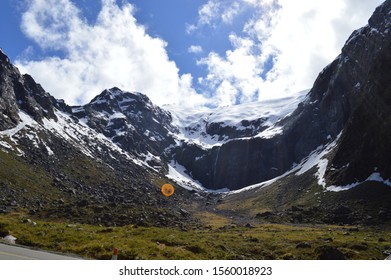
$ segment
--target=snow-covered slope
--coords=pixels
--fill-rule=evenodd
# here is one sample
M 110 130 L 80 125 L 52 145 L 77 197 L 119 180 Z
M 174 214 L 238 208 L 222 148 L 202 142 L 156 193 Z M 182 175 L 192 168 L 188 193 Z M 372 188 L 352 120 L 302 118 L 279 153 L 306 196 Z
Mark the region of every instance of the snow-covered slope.
M 170 111 L 173 117 L 173 124 L 179 129 L 179 133 L 175 135 L 177 139 L 196 144 L 206 148 L 210 148 L 214 146 L 219 146 L 233 139 L 238 139 L 246 137 L 252 137 L 269 138 L 274 134 L 281 132 L 281 128 L 275 126 L 278 121 L 288 116 L 297 108 L 298 104 L 304 100 L 308 90 L 286 97 L 266 100 L 237 105 L 215 108 L 196 108 L 192 109 L 181 107 L 177 105 L 168 105 L 163 108 Z
M 15 128 L 3 131 L 0 131 L 0 144 L 4 151 L 16 151 L 20 156 L 24 155 L 23 149 L 26 149 L 26 143 L 31 147 L 43 148 L 49 157 L 56 157 L 56 149 L 53 142 L 50 137 L 51 135 L 58 138 L 62 139 L 70 144 L 82 153 L 90 158 L 99 160 L 99 158 L 108 157 L 115 159 L 121 156 L 138 165 L 148 166 L 138 159 L 128 153 L 119 147 L 109 139 L 102 134 L 96 132 L 81 121 L 76 122 L 67 114 L 56 109 L 53 110 L 58 120 L 48 119 L 44 118 L 42 123 L 37 122 L 30 116 L 23 111 L 18 112 L 21 121 Z

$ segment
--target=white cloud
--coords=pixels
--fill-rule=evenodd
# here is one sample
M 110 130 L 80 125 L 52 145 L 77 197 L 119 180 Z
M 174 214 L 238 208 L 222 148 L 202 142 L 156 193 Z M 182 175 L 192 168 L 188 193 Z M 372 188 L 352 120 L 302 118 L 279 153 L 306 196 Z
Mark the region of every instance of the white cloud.
M 209 0 L 208 2 L 200 7 L 198 11 L 198 20 L 196 24 L 191 24 L 187 25 L 186 31 L 190 34 L 201 27 L 205 25 L 212 26 L 214 25 L 216 18 L 217 20 L 220 16 L 220 3 L 216 0 Z
M 232 48 L 222 55 L 212 52 L 207 56 L 199 61 L 199 64 L 206 66 L 209 74 L 199 81 L 212 92 L 217 92 L 218 100 L 226 105 L 227 103 L 244 102 L 257 98 L 261 99 L 290 94 L 311 87 L 318 73 L 338 55 L 344 43 L 352 31 L 366 24 L 369 17 L 382 0 L 367 1 L 363 0 L 331 0 L 327 1 L 317 0 L 310 1 L 304 0 L 241 0 L 254 7 L 254 12 L 243 28 L 243 34 L 230 36 Z M 225 90 L 228 98 L 223 97 Z
M 86 103 L 105 88 L 117 86 L 125 90 L 142 92 L 148 95 L 155 103 L 160 105 L 170 102 L 192 105 L 205 102 L 203 97 L 195 92 L 192 87 L 192 78 L 190 74 L 180 75 L 176 64 L 170 60 L 165 49 L 167 44 L 163 40 L 149 36 L 143 26 L 139 25 L 133 15 L 133 6 L 125 2 L 119 7 L 114 0 L 102 0 L 102 8 L 94 24 L 90 24 L 80 16 L 80 11 L 68 0 L 29 0 L 22 21 L 22 29 L 26 35 L 37 43 L 42 48 L 51 50 L 62 51 L 66 57 L 54 56 L 35 61 L 24 58 L 15 62 L 21 71 L 30 73 L 47 90 L 58 98 L 62 98 L 71 104 Z
M 202 84 L 207 88 L 212 89 L 216 92 L 215 101 L 217 105 L 222 106 L 245 102 L 254 101 L 254 93 L 257 93 L 261 83 L 260 76 L 262 72 L 261 64 L 258 57 L 253 54 L 255 45 L 253 41 L 247 38 L 241 38 L 234 34 L 230 34 L 230 41 L 235 48 L 226 52 L 225 59 L 213 52 L 206 57 L 197 62 L 202 65 L 206 65 L 209 73 L 206 78 L 202 80 Z
M 22 17 L 22 29 L 26 35 L 34 39 L 41 47 L 58 50 L 64 48 L 71 28 L 80 24 L 80 20 L 78 16 L 79 11 L 70 1 L 66 0 L 51 1 L 39 0 L 26 0 L 26 4 L 29 8 L 25 12 Z M 50 22 L 50 24 L 45 25 L 42 23 L 47 23 Z
M 188 52 L 191 53 L 198 54 L 203 52 L 203 50 L 202 46 L 196 45 L 192 45 L 188 48 Z
M 200 8 L 199 13 L 199 20 L 200 24 L 208 24 L 208 25 L 212 24 L 213 20 L 219 16 L 220 4 L 219 2 L 210 0 L 204 5 Z
M 255 5 L 247 0 L 227 1 L 213 0 L 209 0 L 208 2 L 200 7 L 198 11 L 198 21 L 194 24 L 188 24 L 186 28 L 187 33 L 190 34 L 195 31 L 205 26 L 209 27 L 214 28 L 220 24 L 231 25 L 236 17 L 249 7 L 248 4 Z
M 238 2 L 234 2 L 224 10 L 221 16 L 222 21 L 227 24 L 232 24 L 232 23 L 234 19 L 241 11 L 241 4 Z

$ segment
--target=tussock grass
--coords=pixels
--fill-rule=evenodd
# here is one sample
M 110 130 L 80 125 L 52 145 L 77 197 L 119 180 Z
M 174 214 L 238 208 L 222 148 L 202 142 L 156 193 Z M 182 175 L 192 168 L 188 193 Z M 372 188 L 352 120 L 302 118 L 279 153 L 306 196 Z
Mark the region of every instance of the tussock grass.
M 320 225 L 296 225 L 270 224 L 259 225 L 252 228 L 240 227 L 216 227 L 220 222 L 216 216 L 215 226 L 202 230 L 193 230 L 183 231 L 177 228 L 136 227 L 132 225 L 120 227 L 105 227 L 82 224 L 70 224 L 58 222 L 38 221 L 22 213 L 13 213 L 5 215 L 0 215 L 0 232 L 8 232 L 16 237 L 19 244 L 50 250 L 76 254 L 88 259 L 110 259 L 114 247 L 119 248 L 119 259 L 223 259 L 317 259 L 316 248 L 326 245 L 332 246 L 343 252 L 348 259 L 385 259 L 383 252 L 391 247 L 391 233 L 390 229 L 361 228 Z M 308 245 L 301 248 L 297 244 L 304 244 Z M 28 222 L 28 217 L 36 223 Z

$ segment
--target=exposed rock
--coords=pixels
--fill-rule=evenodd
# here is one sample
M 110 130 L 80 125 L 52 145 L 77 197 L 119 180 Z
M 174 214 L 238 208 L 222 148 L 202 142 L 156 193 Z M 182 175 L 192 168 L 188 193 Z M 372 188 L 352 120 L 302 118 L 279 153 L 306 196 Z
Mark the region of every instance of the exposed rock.
M 14 85 L 15 79 L 19 79 L 20 75 L 19 71 L 11 64 L 7 56 L 0 50 L 0 120 L 0 130 L 5 130 L 14 127 L 19 123 L 20 119 L 18 112 L 19 111 L 15 94 Z
M 328 243 L 329 242 L 333 242 L 333 239 L 330 237 L 326 237 L 328 238 L 322 238 L 323 241 Z
M 322 246 L 315 249 L 315 253 L 317 254 L 319 260 L 345 260 L 346 258 L 346 257 L 341 251 L 334 247 L 330 246 Z
M 367 250 L 368 248 L 368 244 L 366 243 L 363 243 L 359 244 L 354 244 L 351 246 L 350 247 L 351 249 L 355 250 L 364 251 L 362 250 Z
M 305 249 L 310 248 L 312 247 L 310 243 L 306 242 L 302 242 L 296 245 L 296 249 Z
M 391 146 L 384 143 L 390 143 L 391 139 L 389 111 L 391 106 L 391 90 L 389 78 L 391 74 L 391 57 L 390 53 L 391 45 L 390 35 L 388 31 L 391 24 L 390 17 L 391 1 L 386 1 L 381 6 L 377 8 L 368 25 L 352 34 L 348 44 L 343 48 L 343 57 L 350 60 L 347 66 L 351 64 L 355 65 L 348 70 L 354 75 L 355 91 L 349 98 L 351 110 L 349 121 L 345 127 L 338 150 L 331 163 L 336 168 L 328 172 L 330 178 L 339 185 L 344 185 L 365 180 L 377 167 L 376 171 L 386 178 L 391 178 L 391 159 L 387 156 L 391 151 Z M 359 79 L 355 76 L 362 77 Z
M 8 243 L 12 244 L 16 244 L 16 242 L 17 238 L 11 235 L 8 235 L 4 237 L 3 240 Z
M 82 106 L 72 108 L 73 114 L 78 118 L 83 118 L 87 120 L 87 124 L 92 128 L 110 138 L 123 149 L 132 154 L 138 155 L 139 154 L 152 155 L 156 158 L 147 157 L 146 160 L 152 166 L 159 166 L 163 168 L 160 156 L 164 154 L 165 149 L 169 146 L 175 143 L 171 135 L 177 129 L 171 124 L 172 118 L 170 113 L 154 105 L 146 95 L 139 93 L 124 92 L 118 88 L 112 88 L 104 91 L 93 99 L 89 104 Z
M 267 218 L 271 217 L 275 215 L 276 214 L 270 211 L 264 211 L 266 212 L 258 213 L 256 214 L 255 218 Z

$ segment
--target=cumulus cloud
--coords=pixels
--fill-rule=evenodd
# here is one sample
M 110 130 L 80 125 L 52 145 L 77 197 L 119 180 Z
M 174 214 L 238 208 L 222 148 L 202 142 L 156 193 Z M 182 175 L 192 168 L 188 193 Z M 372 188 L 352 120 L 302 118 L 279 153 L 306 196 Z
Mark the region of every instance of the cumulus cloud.
M 187 33 L 191 33 L 196 30 L 205 25 L 213 26 L 215 21 L 219 16 L 220 8 L 220 4 L 218 1 L 214 0 L 209 0 L 206 4 L 202 5 L 199 9 L 198 14 L 199 15 L 198 20 L 196 24 L 189 24 L 186 29 Z
M 209 55 L 198 62 L 201 65 L 206 65 L 208 69 L 208 75 L 200 81 L 207 89 L 212 89 L 216 92 L 215 99 L 216 104 L 222 106 L 254 101 L 254 93 L 256 93 L 261 85 L 262 64 L 259 57 L 254 54 L 256 46 L 252 40 L 248 38 L 242 38 L 232 33 L 229 38 L 235 49 L 227 51 L 224 58 L 214 52 L 209 53 Z
M 196 45 L 192 45 L 188 48 L 188 52 L 191 53 L 198 54 L 203 52 L 203 50 L 202 46 Z
M 102 8 L 96 20 L 93 24 L 88 23 L 81 15 L 80 11 L 70 0 L 27 0 L 26 5 L 26 10 L 23 14 L 21 27 L 24 33 L 41 47 L 46 50 L 61 52 L 61 56 L 57 55 L 39 60 L 29 60 L 28 56 L 15 61 L 21 71 L 29 73 L 49 91 L 58 98 L 62 98 L 71 104 L 86 103 L 105 88 L 117 86 L 130 91 L 139 91 L 147 94 L 156 104 L 177 103 L 194 105 L 202 103 L 206 100 L 192 89 L 192 76 L 188 74 L 180 75 L 176 64 L 169 59 L 166 50 L 167 43 L 161 39 L 152 37 L 147 34 L 145 28 L 136 22 L 133 6 L 125 1 L 120 7 L 114 0 L 102 0 Z
M 225 105 L 291 94 L 311 87 L 319 72 L 338 55 L 345 41 L 352 31 L 366 24 L 367 20 L 382 0 L 367 1 L 363 0 L 331 0 L 327 1 L 317 0 L 310 1 L 304 0 L 241 0 L 243 5 L 251 5 L 254 10 L 252 17 L 248 19 L 241 34 L 229 34 L 232 47 L 222 55 L 212 52 L 200 60 L 199 64 L 207 67 L 208 75 L 198 80 L 204 87 L 216 93 L 220 103 Z
M 198 30 L 205 26 L 209 27 L 214 28 L 221 24 L 226 25 L 231 25 L 236 17 L 245 11 L 249 6 L 247 5 L 249 0 L 226 1 L 216 0 L 209 0 L 207 3 L 201 6 L 198 11 L 198 21 L 194 24 L 188 24 L 186 28 L 187 33 L 190 34 L 197 30 Z
M 225 9 L 223 11 L 221 15 L 221 18 L 224 23 L 228 24 L 232 24 L 232 23 L 236 16 L 240 14 L 242 10 L 241 7 L 243 7 L 240 3 L 235 1 L 229 6 Z

